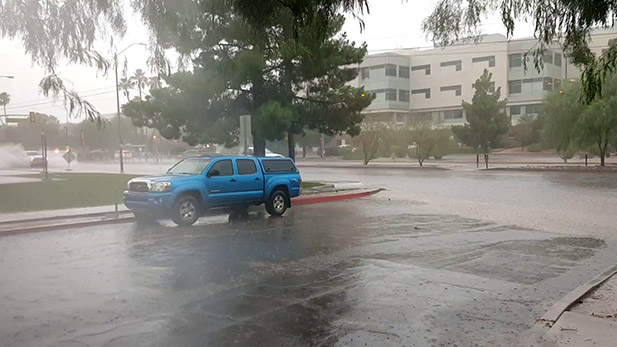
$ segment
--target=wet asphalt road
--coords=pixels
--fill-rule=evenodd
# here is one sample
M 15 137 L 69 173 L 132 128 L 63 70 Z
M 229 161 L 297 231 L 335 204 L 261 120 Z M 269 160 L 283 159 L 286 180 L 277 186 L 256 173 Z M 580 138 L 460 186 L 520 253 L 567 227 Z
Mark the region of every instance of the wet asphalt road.
M 193 228 L 177 228 L 167 224 L 138 225 L 132 223 L 71 230 L 0 237 L 0 346 L 287 346 L 338 345 L 367 346 L 514 345 L 528 342 L 534 322 L 557 299 L 617 261 L 617 242 L 606 229 L 611 219 L 598 206 L 615 197 L 617 189 L 612 177 L 492 174 L 487 176 L 436 172 L 409 173 L 364 171 L 304 170 L 305 179 L 358 178 L 369 185 L 382 184 L 391 190 L 360 200 L 296 207 L 283 218 L 267 218 L 257 211 L 244 220 L 229 222 L 226 216 L 207 217 Z M 579 209 L 600 220 L 595 226 L 579 227 Z M 548 216 L 538 219 L 530 203 Z M 570 203 L 572 208 L 552 217 Z

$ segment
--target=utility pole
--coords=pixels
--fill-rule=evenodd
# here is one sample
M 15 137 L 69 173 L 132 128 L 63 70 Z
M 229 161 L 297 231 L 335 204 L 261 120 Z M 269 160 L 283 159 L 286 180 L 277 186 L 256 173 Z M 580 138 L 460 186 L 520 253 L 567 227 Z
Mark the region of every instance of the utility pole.
M 121 126 L 120 106 L 119 93 L 118 65 L 118 54 L 116 53 L 114 57 L 115 67 L 115 74 L 116 90 L 117 112 L 118 128 L 119 150 L 120 169 L 120 173 L 124 173 L 123 154 L 122 143 L 123 145 Z
M 140 45 L 145 46 L 145 43 L 133 43 L 128 46 L 120 52 L 116 52 L 114 56 L 115 70 L 116 91 L 117 111 L 118 126 L 119 148 L 120 169 L 120 173 L 124 173 L 123 152 L 122 146 L 123 144 L 121 128 L 120 102 L 119 93 L 119 89 L 118 66 L 118 56 L 120 55 L 131 47 L 135 45 Z

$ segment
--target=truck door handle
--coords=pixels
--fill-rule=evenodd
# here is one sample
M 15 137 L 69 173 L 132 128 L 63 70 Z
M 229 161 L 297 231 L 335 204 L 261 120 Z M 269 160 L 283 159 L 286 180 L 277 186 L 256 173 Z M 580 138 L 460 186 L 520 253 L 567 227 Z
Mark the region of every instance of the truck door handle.
M 260 181 L 261 180 L 258 176 L 257 178 L 256 176 L 255 181 Z
M 231 179 L 230 182 L 236 182 L 236 179 Z

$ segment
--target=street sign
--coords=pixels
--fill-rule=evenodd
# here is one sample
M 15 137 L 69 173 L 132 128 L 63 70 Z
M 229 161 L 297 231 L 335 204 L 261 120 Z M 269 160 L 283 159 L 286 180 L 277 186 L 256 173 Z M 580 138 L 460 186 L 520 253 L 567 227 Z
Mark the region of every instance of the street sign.
M 76 157 L 76 156 L 73 152 L 69 150 L 63 156 L 63 158 L 68 162 L 66 163 L 71 163 Z

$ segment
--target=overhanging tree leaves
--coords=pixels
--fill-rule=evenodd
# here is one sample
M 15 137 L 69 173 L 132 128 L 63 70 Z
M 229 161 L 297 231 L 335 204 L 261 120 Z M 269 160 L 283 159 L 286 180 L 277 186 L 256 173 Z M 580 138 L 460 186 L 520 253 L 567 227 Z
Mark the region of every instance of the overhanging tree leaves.
M 483 74 L 475 83 L 475 93 L 471 103 L 463 102 L 462 104 L 466 114 L 467 123 L 461 127 L 453 127 L 452 130 L 457 137 L 464 143 L 473 148 L 480 147 L 484 154 L 486 168 L 488 169 L 488 156 L 491 150 L 497 142 L 499 136 L 505 134 L 510 126 L 510 121 L 507 115 L 503 110 L 506 104 L 506 99 L 500 101 L 500 87 L 492 93 L 490 84 L 492 76 L 486 69 Z
M 59 0 L 5 0 L 0 3 L 0 37 L 21 41 L 23 47 L 34 63 L 43 67 L 49 75 L 42 79 L 39 85 L 45 96 L 59 97 L 63 99 L 70 113 L 75 116 L 83 115 L 88 119 L 100 121 L 99 114 L 92 105 L 66 86 L 56 71 L 60 61 L 67 60 L 71 63 L 93 66 L 103 71 L 107 70 L 109 63 L 102 54 L 94 49 L 94 44 L 97 39 L 110 40 L 113 35 L 123 35 L 126 27 L 122 12 L 123 1 L 119 0 L 73 0 L 69 1 Z

